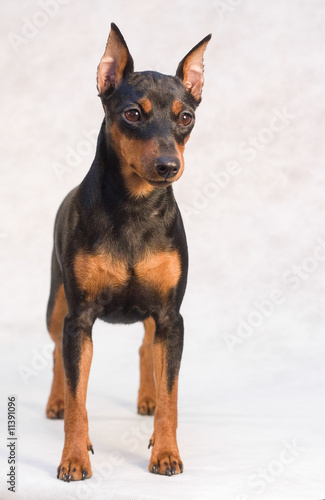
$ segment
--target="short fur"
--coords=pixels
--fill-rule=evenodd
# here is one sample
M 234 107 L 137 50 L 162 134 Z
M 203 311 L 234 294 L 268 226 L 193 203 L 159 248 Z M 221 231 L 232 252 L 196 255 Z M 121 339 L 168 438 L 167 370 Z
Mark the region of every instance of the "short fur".
M 57 477 L 66 481 L 89 478 L 92 474 L 88 451 L 94 451 L 89 438 L 87 414 L 85 405 L 88 379 L 92 356 L 92 326 L 97 318 L 113 323 L 145 322 L 145 336 L 140 352 L 140 384 L 137 409 L 140 414 L 155 414 L 154 433 L 149 443 L 153 448 L 149 468 L 151 472 L 170 475 L 184 471 L 176 440 L 177 414 L 177 385 L 183 345 L 183 319 L 179 312 L 186 286 L 188 262 L 187 245 L 181 216 L 173 194 L 172 183 L 180 177 L 184 169 L 183 150 L 194 124 L 194 112 L 201 99 L 203 80 L 203 54 L 210 37 L 206 37 L 182 60 L 174 77 L 151 71 L 137 73 L 133 71 L 133 61 L 119 29 L 112 23 L 107 46 L 98 68 L 97 83 L 105 113 L 105 117 L 99 134 L 95 158 L 89 171 L 80 185 L 68 194 L 58 212 L 55 223 L 51 289 L 47 313 L 48 330 L 55 343 L 53 384 L 46 411 L 48 418 L 65 418 L 65 443 Z

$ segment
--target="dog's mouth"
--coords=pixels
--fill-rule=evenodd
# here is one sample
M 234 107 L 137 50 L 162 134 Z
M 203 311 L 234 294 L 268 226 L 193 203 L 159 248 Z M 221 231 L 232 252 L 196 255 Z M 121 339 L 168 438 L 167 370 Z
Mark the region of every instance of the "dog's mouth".
M 145 179 L 149 184 L 155 187 L 162 187 L 160 188 L 166 187 L 172 184 L 173 180 L 172 179 L 168 180 L 164 180 L 158 181 L 157 180 Z

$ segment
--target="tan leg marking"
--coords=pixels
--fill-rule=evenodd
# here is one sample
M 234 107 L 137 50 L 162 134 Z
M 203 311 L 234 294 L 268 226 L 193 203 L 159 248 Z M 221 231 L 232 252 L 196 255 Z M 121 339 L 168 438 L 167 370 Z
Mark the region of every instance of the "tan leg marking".
M 89 439 L 88 428 L 88 420 L 86 408 L 86 401 L 88 381 L 92 357 L 93 349 L 92 342 L 88 335 L 84 334 L 82 349 L 79 366 L 80 373 L 79 380 L 75 396 L 71 394 L 70 388 L 66 379 L 65 380 L 65 442 L 60 465 L 58 469 L 58 478 L 69 481 L 88 478 L 92 476 L 92 471 L 88 451 L 92 449 L 91 443 Z
M 153 415 L 155 410 L 156 402 L 156 393 L 154 377 L 153 358 L 153 341 L 155 330 L 155 323 L 152 317 L 148 317 L 144 322 L 145 331 L 143 343 L 139 350 L 140 358 L 140 384 L 138 396 L 138 413 L 142 415 Z
M 68 311 L 63 284 L 62 284 L 58 290 L 50 322 L 48 327 L 51 338 L 55 341 L 55 348 L 53 356 L 54 362 L 52 387 L 46 409 L 46 417 L 52 419 L 62 419 L 64 415 L 64 373 L 62 355 L 62 337 L 63 321 Z
M 153 345 L 155 377 L 156 382 L 157 400 L 154 422 L 154 432 L 149 444 L 153 446 L 152 453 L 149 465 L 149 471 L 160 474 L 170 475 L 183 472 L 183 464 L 180 458 L 176 437 L 177 421 L 177 403 L 178 381 L 176 377 L 170 394 L 167 389 L 167 373 L 166 348 L 163 343 L 157 343 Z

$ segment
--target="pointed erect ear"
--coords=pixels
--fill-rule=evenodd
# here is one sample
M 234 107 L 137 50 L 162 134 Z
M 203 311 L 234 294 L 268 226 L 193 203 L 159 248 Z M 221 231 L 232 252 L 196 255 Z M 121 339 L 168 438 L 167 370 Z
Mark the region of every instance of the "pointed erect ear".
M 176 74 L 183 82 L 187 90 L 194 98 L 197 102 L 198 105 L 201 100 L 201 94 L 204 81 L 203 76 L 203 56 L 208 43 L 213 35 L 209 34 L 192 49 L 183 59 L 178 66 Z
M 97 70 L 97 86 L 99 94 L 103 94 L 107 91 L 113 91 L 122 81 L 126 75 L 133 72 L 133 60 L 123 37 L 116 25 L 112 22 L 111 28 L 104 55 L 102 57 Z

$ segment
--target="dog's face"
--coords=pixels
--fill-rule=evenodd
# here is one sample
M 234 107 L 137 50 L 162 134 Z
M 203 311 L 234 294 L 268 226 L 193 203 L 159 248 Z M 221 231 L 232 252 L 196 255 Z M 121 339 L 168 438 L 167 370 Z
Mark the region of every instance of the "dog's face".
M 122 35 L 113 24 L 105 52 L 98 68 L 98 88 L 105 112 L 107 132 L 114 150 L 118 158 L 128 191 L 133 197 L 145 196 L 156 188 L 165 188 L 181 177 L 184 169 L 183 153 L 185 144 L 189 137 L 195 122 L 195 110 L 201 99 L 201 92 L 203 84 L 203 54 L 210 37 L 203 40 L 181 61 L 175 77 L 150 71 L 138 73 L 133 73 L 133 62 Z
M 103 100 L 106 117 L 106 122 L 112 141 L 112 145 L 124 168 L 129 170 L 130 175 L 138 176 L 152 187 L 166 187 L 178 179 L 182 175 L 184 167 L 183 153 L 185 144 L 194 125 L 195 117 L 195 102 L 187 92 L 179 78 L 167 76 L 152 72 L 134 73 L 127 77 L 109 98 Z

